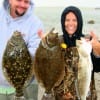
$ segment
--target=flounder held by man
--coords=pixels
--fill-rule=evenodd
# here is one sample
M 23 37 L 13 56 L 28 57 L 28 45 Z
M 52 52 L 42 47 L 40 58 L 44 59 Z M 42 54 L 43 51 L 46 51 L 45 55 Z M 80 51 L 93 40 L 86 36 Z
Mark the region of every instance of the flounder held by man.
M 54 33 L 54 29 L 52 29 L 41 41 L 39 46 L 36 52 L 34 60 L 34 69 L 35 75 L 39 83 L 42 84 L 42 85 L 45 89 L 45 94 L 43 96 L 42 100 L 55 100 L 55 98 L 54 98 L 52 90 L 54 86 L 55 86 L 61 82 L 64 76 L 64 57 L 61 49 L 62 49 L 60 45 L 61 45 L 61 40 L 58 34 L 59 33 Z
M 22 37 L 20 32 L 16 31 L 15 31 L 12 36 L 8 42 L 3 55 L 3 62 L 2 60 L 3 71 L 6 78 L 9 82 L 16 90 L 16 97 L 24 96 L 23 95 L 23 88 L 26 83 L 27 85 L 28 80 L 30 80 L 32 71 L 32 59 L 29 52 L 24 40 Z

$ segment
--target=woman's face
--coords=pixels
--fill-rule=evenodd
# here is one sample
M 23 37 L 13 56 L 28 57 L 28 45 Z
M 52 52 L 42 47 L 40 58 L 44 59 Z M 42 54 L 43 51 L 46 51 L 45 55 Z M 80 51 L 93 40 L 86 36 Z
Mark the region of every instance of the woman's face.
M 72 12 L 70 12 L 66 15 L 65 20 L 65 29 L 70 36 L 74 34 L 76 32 L 78 24 L 77 21 L 77 19 L 74 13 Z

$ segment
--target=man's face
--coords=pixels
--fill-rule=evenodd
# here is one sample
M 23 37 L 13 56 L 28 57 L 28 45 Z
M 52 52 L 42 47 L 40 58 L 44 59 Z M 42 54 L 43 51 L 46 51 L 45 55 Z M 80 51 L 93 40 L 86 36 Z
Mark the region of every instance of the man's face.
M 30 0 L 9 0 L 10 8 L 10 13 L 12 17 L 15 17 L 24 15 L 25 11 L 26 12 L 30 5 Z

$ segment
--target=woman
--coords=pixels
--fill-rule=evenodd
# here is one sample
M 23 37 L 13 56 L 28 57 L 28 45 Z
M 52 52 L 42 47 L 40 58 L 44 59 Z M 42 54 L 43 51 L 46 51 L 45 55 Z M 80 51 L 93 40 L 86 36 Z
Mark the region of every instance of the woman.
M 64 42 L 67 44 L 68 48 L 71 47 L 75 47 L 76 45 L 76 39 L 80 39 L 80 37 L 84 37 L 83 33 L 82 35 L 83 21 L 81 12 L 79 8 L 72 6 L 68 6 L 70 7 L 65 8 L 63 12 L 62 11 L 61 19 L 61 23 L 63 35 Z M 56 100 L 76 100 L 77 98 L 76 94 L 77 95 L 75 88 L 75 84 L 71 85 L 71 87 L 69 87 L 69 89 L 68 93 L 66 93 L 63 91 L 64 87 L 64 84 L 66 80 L 63 80 L 61 84 L 54 89 L 56 97 Z M 92 36 L 91 44 L 92 42 L 93 51 L 91 55 L 92 57 L 93 62 L 93 66 L 95 70 L 94 69 L 94 72 L 97 68 L 96 69 L 97 65 L 98 63 L 100 66 L 100 58 L 98 58 L 93 54 L 100 55 L 100 44 L 96 39 L 96 37 L 94 33 L 90 33 L 91 38 Z M 96 49 L 95 44 L 97 44 L 97 48 Z M 99 70 L 100 72 L 100 68 L 98 68 L 98 72 Z M 73 88 L 73 92 L 72 90 Z
M 61 22 L 63 34 L 63 38 L 65 43 L 66 43 L 68 47 L 67 50 L 70 47 L 75 47 L 76 45 L 76 39 L 81 39 L 79 38 L 85 36 L 82 33 L 83 22 L 81 13 L 79 9 L 73 6 L 71 6 L 66 8 L 65 8 L 61 16 Z M 75 78 L 76 80 L 75 74 L 72 66 L 70 70 L 70 66 L 68 67 L 69 64 L 67 63 L 66 62 L 67 66 L 64 68 L 68 71 L 64 71 L 69 74 L 65 75 L 65 77 L 61 84 L 59 86 L 55 87 L 54 92 L 55 90 L 55 95 L 57 100 L 71 100 L 69 99 L 76 100 L 77 98 L 76 94 L 77 96 L 77 94 L 75 90 L 76 90 L 75 87 Z M 70 58 L 73 56 L 69 57 L 69 58 L 67 57 L 66 59 L 72 59 L 74 58 Z M 66 54 L 68 51 L 69 55 L 71 50 L 67 51 Z M 66 85 L 67 87 L 64 86 L 64 84 L 68 84 Z M 78 55 L 74 55 L 77 56 L 78 59 Z M 77 51 L 78 50 L 74 51 L 77 52 Z M 76 65 L 75 65 L 76 67 L 78 66 Z M 70 63 L 72 63 L 71 61 Z M 67 78 L 68 77 L 70 78 Z M 68 80 L 69 79 L 71 80 Z

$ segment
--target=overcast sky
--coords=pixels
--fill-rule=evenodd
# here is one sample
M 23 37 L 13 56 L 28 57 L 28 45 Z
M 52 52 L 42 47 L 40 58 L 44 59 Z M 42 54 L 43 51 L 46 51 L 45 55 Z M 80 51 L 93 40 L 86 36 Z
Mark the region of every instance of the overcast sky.
M 85 7 L 100 7 L 100 0 L 33 0 L 36 6 L 62 6 L 73 5 Z
M 100 0 L 33 0 L 35 4 L 35 6 L 38 6 L 36 7 L 41 6 L 56 6 L 54 7 L 59 6 L 65 6 L 72 5 L 86 7 L 100 7 Z M 0 0 L 0 4 L 1 6 L 1 2 L 4 0 Z

